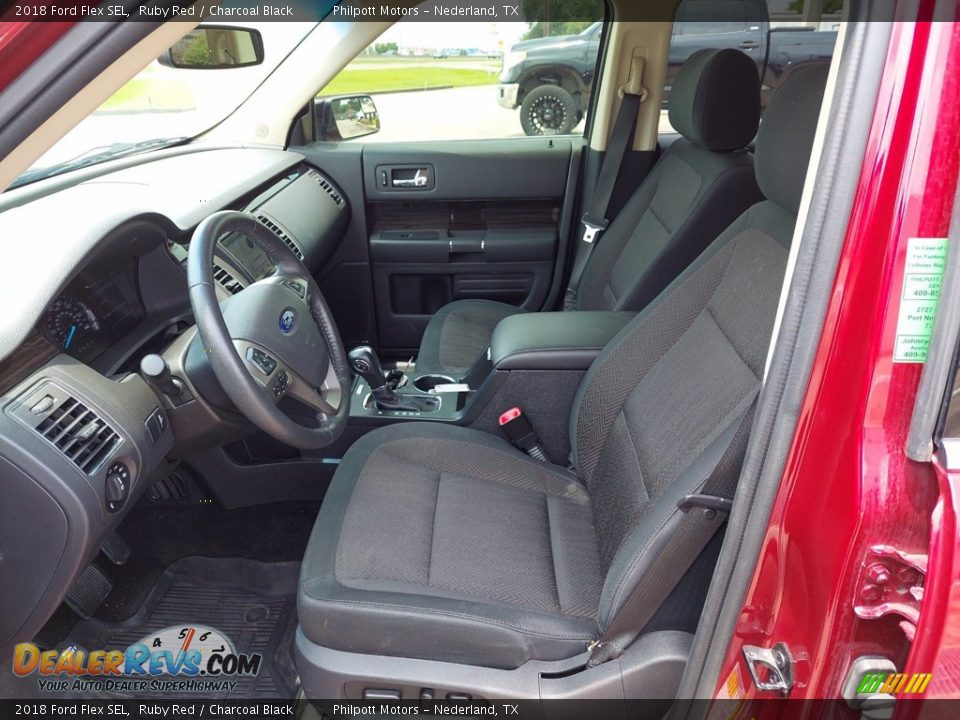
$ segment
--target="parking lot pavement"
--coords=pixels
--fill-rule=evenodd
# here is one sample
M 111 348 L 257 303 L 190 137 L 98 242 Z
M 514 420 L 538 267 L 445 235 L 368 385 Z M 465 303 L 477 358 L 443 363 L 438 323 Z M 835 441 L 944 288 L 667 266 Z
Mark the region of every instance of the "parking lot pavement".
M 462 88 L 373 95 L 380 115 L 381 131 L 363 139 L 367 142 L 440 141 L 458 139 L 478 139 L 523 137 L 518 111 L 505 109 L 497 103 L 497 86 L 491 85 Z M 67 160 L 91 148 L 109 146 L 112 142 L 168 136 L 172 127 L 203 124 L 193 111 L 185 111 L 182 118 L 173 118 L 174 113 L 111 113 L 91 116 L 46 155 L 38 165 L 43 166 Z M 665 111 L 661 116 L 660 130 L 670 132 Z M 583 133 L 583 122 L 573 132 Z M 136 132 L 128 132 L 132 123 Z
M 450 89 L 378 94 L 372 95 L 380 115 L 381 132 L 364 139 L 368 142 L 390 142 L 523 137 L 518 110 L 508 110 L 497 104 L 497 85 Z M 672 130 L 665 111 L 661 113 L 659 131 L 668 133 Z M 582 134 L 585 125 L 582 121 L 574 130 L 574 134 Z
M 523 135 L 517 111 L 504 109 L 497 102 L 497 85 L 372 95 L 380 115 L 381 131 L 368 138 L 367 142 L 395 142 L 417 140 L 439 140 L 519 137 Z

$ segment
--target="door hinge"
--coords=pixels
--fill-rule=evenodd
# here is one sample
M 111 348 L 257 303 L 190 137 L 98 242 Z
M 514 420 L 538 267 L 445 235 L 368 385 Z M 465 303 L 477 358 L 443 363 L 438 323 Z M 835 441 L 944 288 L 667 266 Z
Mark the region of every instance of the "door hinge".
M 770 648 L 762 648 L 755 646 L 744 645 L 742 649 L 743 656 L 756 689 L 762 691 L 773 691 L 785 696 L 789 694 L 794 685 L 794 660 L 786 644 L 778 643 Z
M 901 617 L 900 627 L 910 642 L 914 640 L 923 594 L 923 587 L 927 566 L 927 555 L 908 553 L 888 545 L 874 545 L 865 555 L 857 585 L 857 594 L 854 604 L 854 614 L 863 619 L 875 619 L 895 614 Z

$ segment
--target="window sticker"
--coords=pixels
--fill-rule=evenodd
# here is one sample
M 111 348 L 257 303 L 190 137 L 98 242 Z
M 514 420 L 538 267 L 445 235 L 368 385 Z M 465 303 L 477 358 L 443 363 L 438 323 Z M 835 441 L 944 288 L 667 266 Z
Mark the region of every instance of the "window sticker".
M 939 298 L 947 249 L 947 238 L 909 238 L 904 275 L 903 287 L 896 332 L 893 362 L 910 363 L 921 363 L 925 362 Z

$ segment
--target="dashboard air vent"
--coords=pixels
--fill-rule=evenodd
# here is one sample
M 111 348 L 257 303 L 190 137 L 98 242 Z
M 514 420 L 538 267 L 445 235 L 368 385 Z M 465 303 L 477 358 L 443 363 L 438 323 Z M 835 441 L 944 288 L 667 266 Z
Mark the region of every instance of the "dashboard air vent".
M 343 197 L 326 178 L 316 171 L 311 169 L 307 173 L 336 203 L 338 207 L 342 209 L 345 205 Z
M 94 412 L 75 399 L 69 397 L 36 426 L 36 430 L 86 474 L 91 475 L 99 468 L 121 441 L 120 436 L 102 419 Z
M 267 216 L 261 213 L 256 215 L 256 219 L 285 243 L 301 261 L 304 258 L 303 253 L 291 237 L 281 228 Z
M 232 295 L 237 293 L 243 290 L 243 285 L 238 281 L 226 270 L 218 263 L 214 262 L 213 267 L 214 280 L 225 290 Z

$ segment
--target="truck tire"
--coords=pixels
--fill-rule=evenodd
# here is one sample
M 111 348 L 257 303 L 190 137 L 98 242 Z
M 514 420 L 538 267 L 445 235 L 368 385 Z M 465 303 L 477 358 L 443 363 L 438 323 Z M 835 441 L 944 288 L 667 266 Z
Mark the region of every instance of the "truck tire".
M 527 93 L 521 105 L 520 112 L 521 125 L 526 135 L 558 135 L 569 134 L 576 125 L 578 113 L 576 101 L 565 89 L 555 85 L 541 85 Z

